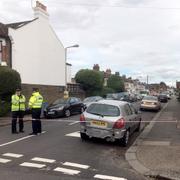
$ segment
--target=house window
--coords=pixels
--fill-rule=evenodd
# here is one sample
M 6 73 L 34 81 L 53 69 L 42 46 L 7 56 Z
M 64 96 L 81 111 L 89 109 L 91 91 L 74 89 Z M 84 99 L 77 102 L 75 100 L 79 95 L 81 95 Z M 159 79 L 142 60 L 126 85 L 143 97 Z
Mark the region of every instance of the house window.
M 2 61 L 2 41 L 0 41 L 0 64 Z

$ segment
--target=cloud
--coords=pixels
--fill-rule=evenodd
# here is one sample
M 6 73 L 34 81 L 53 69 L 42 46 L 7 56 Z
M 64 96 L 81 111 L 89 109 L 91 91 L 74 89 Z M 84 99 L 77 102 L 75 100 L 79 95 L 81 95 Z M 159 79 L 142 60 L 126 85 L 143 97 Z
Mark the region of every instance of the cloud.
M 93 64 L 99 63 L 102 70 L 109 68 L 114 72 L 119 70 L 120 74 L 127 73 L 127 75 L 135 77 L 142 76 L 146 78 L 148 74 L 150 77 L 150 82 L 155 82 L 166 81 L 169 83 L 173 81 L 180 80 L 180 71 L 177 70 L 180 65 L 180 11 L 174 8 L 180 8 L 180 0 L 93 0 L 89 1 L 85 0 L 42 0 L 42 2 L 48 6 L 48 11 L 50 15 L 50 20 L 52 25 L 65 47 L 74 44 L 79 44 L 81 48 L 71 49 L 68 53 L 68 60 L 72 65 L 73 75 L 81 68 L 92 68 Z M 5 22 L 12 22 L 30 19 L 34 16 L 30 5 L 30 1 L 24 0 L 0 0 L 0 21 Z

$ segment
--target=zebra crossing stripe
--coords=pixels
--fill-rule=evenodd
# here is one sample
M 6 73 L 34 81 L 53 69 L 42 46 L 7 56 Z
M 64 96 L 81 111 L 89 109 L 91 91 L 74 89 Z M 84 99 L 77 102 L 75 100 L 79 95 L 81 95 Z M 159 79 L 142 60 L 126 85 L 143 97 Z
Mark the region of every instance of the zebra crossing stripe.
M 78 131 L 79 132 L 75 132 L 68 134 L 64 135 L 66 136 L 73 137 L 79 137 L 80 139 L 80 132 Z
M 25 163 L 20 164 L 20 166 L 29 167 L 40 168 L 38 169 L 45 167 L 47 165 L 43 164 L 39 164 L 35 163 L 23 162 Z
M 8 157 L 19 158 L 24 156 L 21 154 L 10 153 L 6 153 L 2 155 Z
M 127 179 L 119 177 L 110 176 L 97 174 L 97 175 L 94 176 L 94 178 L 106 180 L 127 180 Z
M 89 167 L 88 165 L 77 164 L 77 163 L 66 162 L 64 163 L 63 164 L 63 165 L 68 166 L 79 168 L 86 169 L 90 168 Z
M 41 157 L 37 157 L 30 159 L 33 161 L 37 161 L 47 163 L 53 163 L 57 160 L 52 159 L 40 158 Z
M 11 161 L 12 160 L 1 158 L 0 159 L 0 163 L 7 163 Z
M 65 174 L 72 175 L 76 175 L 80 173 L 82 171 L 80 171 L 69 169 L 57 167 L 58 168 L 54 169 L 54 171 L 61 172 Z

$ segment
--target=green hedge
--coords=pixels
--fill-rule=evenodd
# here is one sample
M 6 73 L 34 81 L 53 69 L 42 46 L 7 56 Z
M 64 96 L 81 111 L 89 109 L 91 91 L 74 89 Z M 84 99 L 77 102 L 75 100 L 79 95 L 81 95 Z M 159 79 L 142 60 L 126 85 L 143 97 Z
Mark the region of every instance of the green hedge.
M 16 71 L 8 67 L 6 67 L 0 66 L 0 116 L 3 116 L 7 114 L 10 110 L 11 98 L 12 94 L 14 94 L 16 89 L 21 87 L 21 81 L 20 74 Z
M 0 101 L 0 117 L 2 117 L 8 114 L 9 111 L 10 113 L 10 106 L 11 106 L 10 102 Z
M 21 81 L 20 74 L 16 71 L 8 67 L 4 67 L 0 66 L 0 99 L 4 100 L 7 101 L 5 100 L 10 100 L 9 97 L 14 93 L 16 89 L 21 87 Z

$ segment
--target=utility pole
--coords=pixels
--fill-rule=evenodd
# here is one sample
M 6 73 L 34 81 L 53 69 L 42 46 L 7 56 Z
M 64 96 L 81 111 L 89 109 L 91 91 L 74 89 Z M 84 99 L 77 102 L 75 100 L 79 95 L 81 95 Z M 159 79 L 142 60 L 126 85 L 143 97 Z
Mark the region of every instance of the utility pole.
M 147 74 L 147 89 L 149 89 L 149 76 Z
M 76 44 L 71 46 L 65 47 L 65 87 L 67 87 L 67 50 L 70 48 L 78 48 L 79 46 L 80 45 Z

